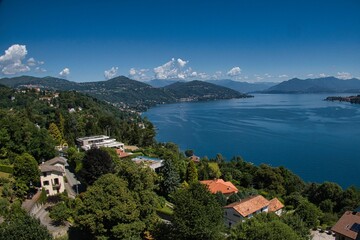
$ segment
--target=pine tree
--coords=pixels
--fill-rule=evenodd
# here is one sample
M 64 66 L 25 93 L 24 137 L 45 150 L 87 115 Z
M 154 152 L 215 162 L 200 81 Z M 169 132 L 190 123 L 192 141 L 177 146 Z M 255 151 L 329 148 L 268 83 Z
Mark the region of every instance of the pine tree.
M 190 184 L 194 182 L 198 181 L 198 172 L 194 162 L 192 161 L 190 161 L 187 168 L 186 179 L 189 184 Z
M 62 140 L 62 136 L 60 131 L 56 124 L 55 123 L 51 123 L 49 127 L 49 132 L 52 137 L 53 137 L 57 144 L 60 144 Z

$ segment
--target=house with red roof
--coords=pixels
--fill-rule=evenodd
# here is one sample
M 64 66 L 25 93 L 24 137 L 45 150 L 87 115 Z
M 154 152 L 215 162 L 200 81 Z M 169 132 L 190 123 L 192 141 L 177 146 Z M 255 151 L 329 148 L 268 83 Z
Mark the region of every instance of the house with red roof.
M 270 201 L 260 195 L 255 195 L 241 200 L 228 205 L 224 207 L 224 222 L 226 226 L 230 227 L 240 221 L 243 221 L 254 216 L 256 214 L 263 212 L 274 212 L 278 215 L 280 215 L 284 206 L 276 197 Z
M 335 239 L 338 240 L 356 240 L 360 239 L 360 212 L 352 211 L 346 211 L 338 221 L 332 228 L 331 230 L 336 233 L 335 234 Z
M 223 194 L 227 197 L 228 197 L 233 194 L 238 192 L 238 189 L 230 182 L 226 182 L 222 179 L 216 179 L 212 180 L 204 180 L 199 182 L 207 186 L 211 193 L 216 194 L 217 192 L 221 192 Z

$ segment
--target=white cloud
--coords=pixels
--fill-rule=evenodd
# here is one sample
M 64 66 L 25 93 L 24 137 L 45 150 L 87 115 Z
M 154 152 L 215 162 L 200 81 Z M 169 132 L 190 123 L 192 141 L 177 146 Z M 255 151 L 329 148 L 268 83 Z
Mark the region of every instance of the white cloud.
M 233 77 L 237 76 L 241 74 L 241 70 L 240 67 L 234 67 L 228 71 L 227 74 L 229 76 Z
M 66 78 L 70 73 L 70 69 L 68 68 L 64 68 L 59 74 L 60 76 Z
M 271 78 L 273 76 L 267 73 L 265 73 L 264 76 L 268 78 Z
M 177 61 L 180 67 L 184 67 L 188 62 L 189 61 L 185 61 L 179 58 L 178 57 Z
M 106 79 L 110 79 L 116 76 L 117 75 L 118 67 L 112 67 L 111 69 L 107 70 L 104 71 L 104 76 Z
M 149 80 L 150 80 L 150 78 L 147 74 L 149 71 L 149 69 L 141 69 L 137 70 L 136 68 L 131 68 L 129 71 L 129 78 L 136 80 L 144 81 Z
M 46 72 L 47 70 L 43 68 L 39 67 L 36 67 L 35 70 L 35 72 L 42 73 Z
M 217 71 L 213 74 L 212 79 L 218 80 L 224 78 L 224 75 L 222 71 Z
M 314 77 L 314 74 L 310 73 L 312 74 L 308 74 L 307 77 Z
M 2 73 L 7 75 L 14 74 L 21 72 L 25 72 L 30 71 L 29 67 L 22 63 L 22 61 L 25 57 L 27 54 L 26 46 L 24 45 L 15 44 L 11 46 L 6 50 L 4 55 L 0 56 L 0 60 L 1 68 Z
M 2 73 L 8 75 L 16 74 L 17 73 L 30 71 L 30 69 L 29 67 L 25 65 L 20 62 L 16 62 L 5 66 L 5 67 L 2 68 Z
M 32 57 L 27 60 L 27 65 L 30 66 L 35 66 L 36 64 L 36 60 Z
M 320 77 L 327 77 L 328 75 L 324 73 L 320 73 L 319 76 Z
M 288 78 L 288 75 L 284 74 L 277 76 L 280 78 Z
M 155 78 L 160 79 L 170 79 L 177 78 L 184 79 L 190 77 L 194 72 L 191 68 L 183 69 L 188 62 L 179 58 L 176 61 L 174 57 L 170 61 L 160 66 L 156 67 L 153 69 L 155 76 Z
M 337 75 L 338 78 L 346 80 L 347 79 L 351 79 L 353 77 L 350 73 L 346 72 L 338 72 Z

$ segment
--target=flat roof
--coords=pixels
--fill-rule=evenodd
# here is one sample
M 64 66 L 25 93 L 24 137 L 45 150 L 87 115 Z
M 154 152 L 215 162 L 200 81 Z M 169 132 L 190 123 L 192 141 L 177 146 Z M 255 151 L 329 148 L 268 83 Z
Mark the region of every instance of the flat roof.
M 77 141 L 81 141 L 93 139 L 107 139 L 111 137 L 104 135 L 97 135 L 95 136 L 91 136 L 79 138 L 77 138 Z

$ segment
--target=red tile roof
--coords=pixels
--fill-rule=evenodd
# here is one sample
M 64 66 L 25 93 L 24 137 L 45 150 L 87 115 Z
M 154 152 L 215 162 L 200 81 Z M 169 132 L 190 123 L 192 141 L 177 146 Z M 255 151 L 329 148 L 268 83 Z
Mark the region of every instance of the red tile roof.
M 225 208 L 232 208 L 244 217 L 248 217 L 247 216 L 256 212 L 268 206 L 270 202 L 262 196 L 260 195 L 255 195 L 257 196 L 252 196 L 248 198 L 242 200 L 238 202 L 233 203 L 224 207 Z
M 124 158 L 129 156 L 132 155 L 120 149 L 116 149 L 116 151 L 118 155 L 120 158 Z
M 345 236 L 351 239 L 359 239 L 360 237 L 360 213 L 353 212 L 351 211 L 346 211 L 338 221 L 332 228 L 331 230 L 338 234 Z
M 220 192 L 224 194 L 230 194 L 237 193 L 238 191 L 238 189 L 230 182 L 225 182 L 224 180 L 220 179 L 217 179 L 213 180 L 207 180 L 199 181 L 203 184 L 207 185 L 211 193 L 216 194 L 214 193 Z
M 274 199 L 271 199 L 269 203 L 269 207 L 268 211 L 271 212 L 275 212 L 283 208 L 285 206 L 276 198 L 272 198 Z

